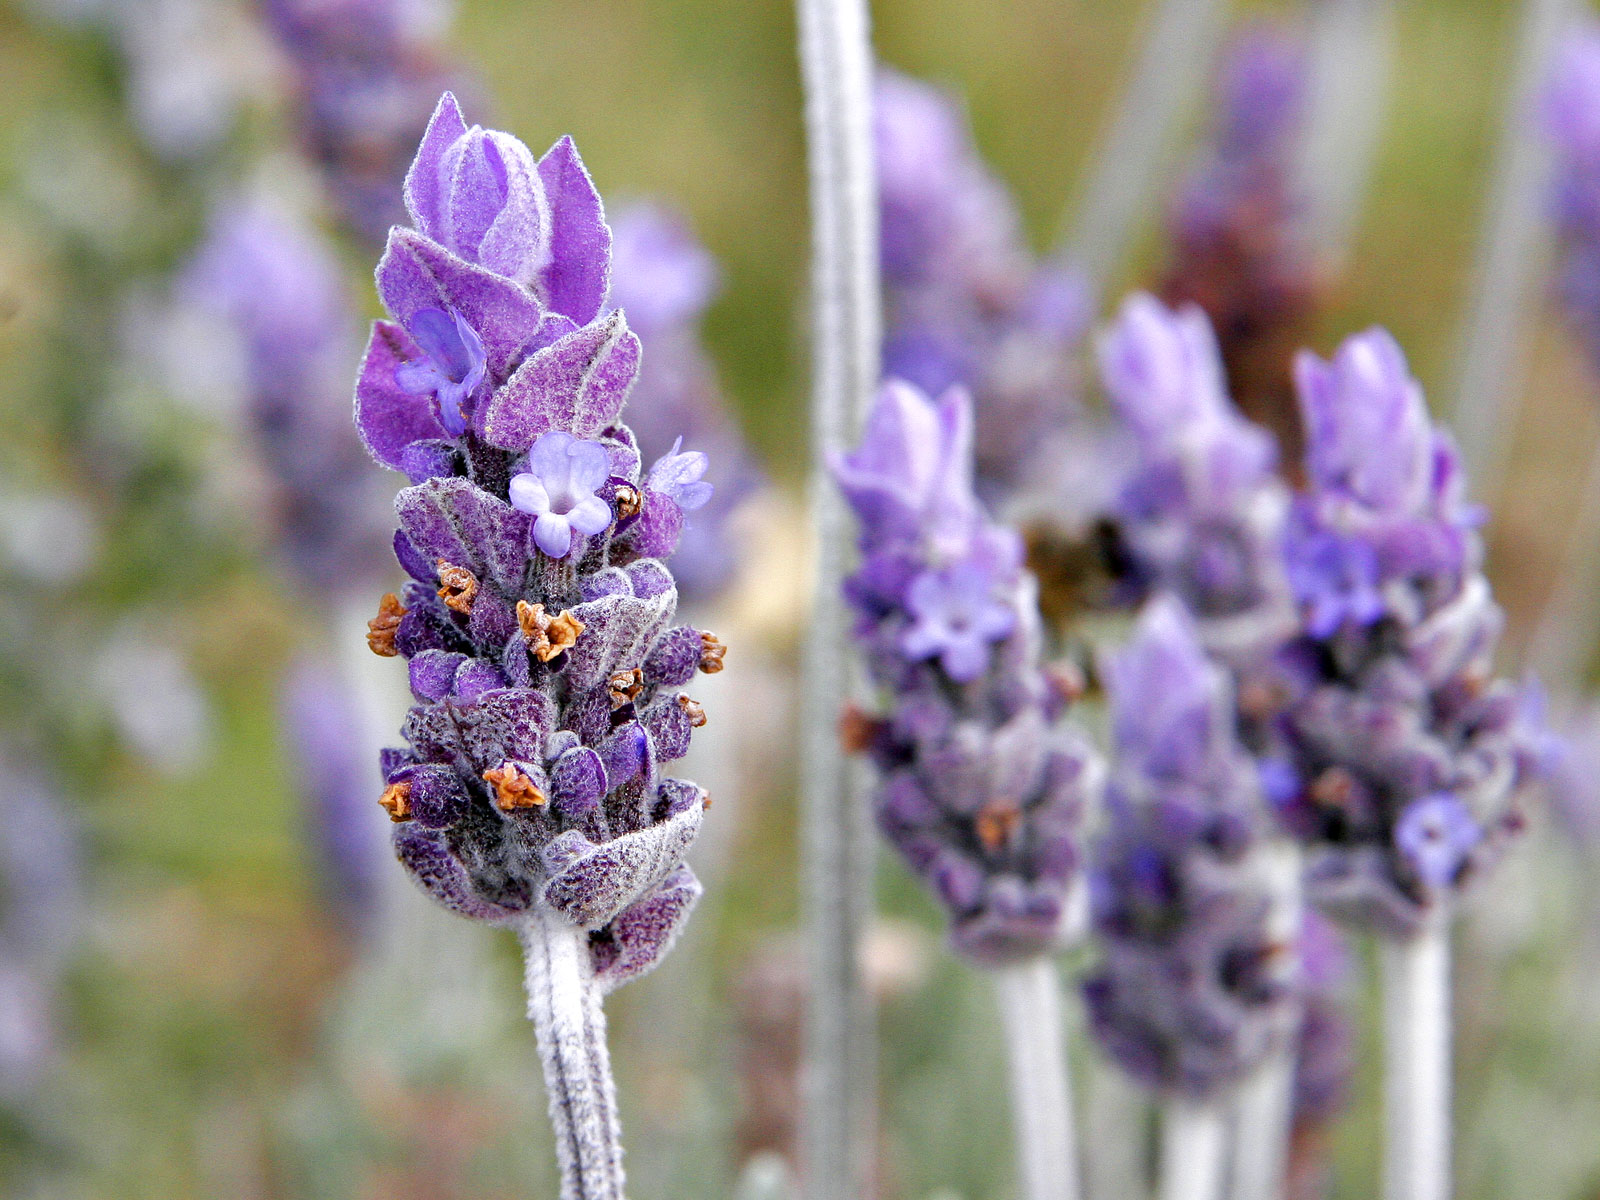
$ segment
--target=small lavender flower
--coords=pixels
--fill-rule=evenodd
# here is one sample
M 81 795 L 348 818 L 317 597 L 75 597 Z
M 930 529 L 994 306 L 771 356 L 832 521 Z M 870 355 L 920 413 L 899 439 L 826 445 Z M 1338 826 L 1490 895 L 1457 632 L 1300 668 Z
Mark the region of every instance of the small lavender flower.
M 861 567 L 846 583 L 858 643 L 886 704 L 881 717 L 859 721 L 855 733 L 879 770 L 876 807 L 880 828 L 948 910 L 954 947 L 977 961 L 996 966 L 1050 952 L 1064 937 L 1067 898 L 1079 870 L 1078 830 L 1095 771 L 1086 744 L 1066 722 L 1063 690 L 1039 668 L 1040 629 L 1032 579 L 1022 568 L 1021 543 L 1011 531 L 990 523 L 972 492 L 972 413 L 969 399 L 956 390 L 934 403 L 913 386 L 896 380 L 885 385 L 871 411 L 860 448 L 832 464 L 835 477 L 860 523 Z
M 972 389 L 980 416 L 975 446 L 978 487 L 985 499 L 999 499 L 1015 489 L 1043 442 L 1063 436 L 1078 415 L 1072 358 L 1090 317 L 1087 290 L 1075 275 L 1035 263 L 1026 247 L 1015 206 L 1001 183 L 982 162 L 956 102 L 942 90 L 885 68 L 879 72 L 875 95 L 875 139 L 879 173 L 880 241 L 886 311 L 884 374 L 906 379 L 933 396 L 958 383 Z
M 1552 214 L 1564 257 L 1559 270 L 1558 290 L 1567 318 L 1574 327 L 1592 361 L 1600 364 L 1600 117 L 1600 23 L 1589 19 L 1575 26 L 1562 45 L 1546 88 L 1542 115 L 1545 135 L 1553 146 L 1555 162 L 1551 202 Z
M 1410 936 L 1451 907 L 1460 891 L 1486 868 L 1522 823 L 1515 792 L 1542 769 L 1545 743 L 1528 721 L 1522 690 L 1492 676 L 1492 658 L 1502 621 L 1481 571 L 1480 512 L 1466 503 L 1454 446 L 1430 421 L 1420 389 L 1392 337 L 1378 328 L 1348 339 L 1329 363 L 1305 352 L 1295 366 L 1308 441 L 1306 494 L 1297 499 L 1286 550 L 1305 629 L 1281 656 L 1291 699 L 1279 722 L 1287 760 L 1274 771 L 1274 799 L 1289 828 L 1309 846 L 1307 888 L 1330 912 L 1374 925 L 1394 937 Z
M 1290 356 L 1308 331 L 1319 291 L 1315 265 L 1298 226 L 1302 208 L 1292 186 L 1305 97 L 1306 61 L 1303 47 L 1284 31 L 1254 23 L 1237 35 L 1225 58 L 1216 90 L 1216 109 L 1210 143 L 1182 189 L 1171 216 L 1173 258 L 1162 291 L 1170 303 L 1198 303 L 1216 328 L 1232 394 L 1246 415 L 1271 429 L 1292 462 L 1297 461 L 1302 441 L 1289 373 Z
M 1256 764 L 1236 739 L 1233 688 L 1227 673 L 1207 658 L 1194 623 L 1174 599 L 1162 596 L 1146 607 L 1130 643 L 1105 662 L 1115 753 L 1108 785 L 1109 829 L 1096 849 L 1090 884 L 1093 919 L 1106 951 L 1103 964 L 1084 984 L 1092 1030 L 1106 1051 L 1130 1074 L 1150 1087 L 1197 1102 L 1212 1101 L 1246 1077 L 1287 1042 L 1297 1017 L 1293 956 L 1274 927 L 1273 898 L 1260 855 L 1266 832 Z
M 1144 293 L 1126 300 L 1116 321 L 1099 342 L 1100 376 L 1117 415 L 1130 434 L 1133 449 L 1123 485 L 1110 507 L 1124 589 L 1131 600 L 1162 589 L 1176 595 L 1199 621 L 1209 647 L 1236 662 L 1270 653 L 1293 629 L 1293 613 L 1282 562 L 1282 541 L 1289 496 L 1275 474 L 1276 454 L 1270 436 L 1241 417 L 1229 401 L 1215 340 L 1203 311 L 1192 305 L 1173 311 Z
M 298 125 L 308 155 L 323 173 L 344 221 L 372 242 L 381 242 L 390 226 L 401 221 L 400 186 L 433 102 L 454 74 L 440 53 L 435 30 L 443 23 L 440 6 L 414 0 L 265 0 L 268 23 L 285 54 L 295 79 Z
M 644 457 L 674 458 L 684 443 L 719 466 L 715 492 L 698 505 L 679 499 L 679 508 L 698 514 L 685 523 L 673 565 L 681 596 L 689 603 L 709 600 L 732 579 L 737 563 L 728 523 L 765 481 L 720 393 L 713 366 L 699 338 L 699 322 L 721 283 L 716 263 L 679 217 L 655 205 L 633 205 L 612 219 L 613 251 L 610 305 L 627 310 L 630 327 L 651 347 L 631 397 L 631 423 Z
M 396 823 L 395 851 L 417 882 L 442 905 L 467 917 L 520 928 L 526 944 L 530 1003 L 552 1097 L 566 1196 L 621 1197 L 621 1164 L 599 995 L 651 968 L 669 948 L 701 889 L 683 860 L 709 799 L 694 783 L 664 776 L 662 766 L 683 756 L 705 713 L 681 689 L 698 672 L 719 670 L 723 648 L 710 634 L 672 623 L 678 592 L 663 560 L 673 552 L 683 520 L 677 496 L 697 497 L 701 464 L 671 461 L 645 474 L 635 438 L 619 416 L 640 365 L 640 345 L 620 310 L 604 313 L 610 239 L 599 197 L 568 138 L 538 160 L 510 136 L 467 127 L 452 96 L 444 95 L 432 119 L 404 188 L 413 227 L 395 227 L 377 271 L 378 290 L 393 320 L 376 322 L 356 390 L 356 421 L 372 457 L 414 481 L 397 496 L 396 558 L 414 581 L 383 601 L 368 638 L 376 653 L 406 658 L 415 702 L 403 726 L 407 745 L 383 753 L 384 805 Z M 430 357 L 418 333 L 437 311 L 470 328 L 484 355 L 481 379 L 459 399 L 412 390 L 405 367 Z

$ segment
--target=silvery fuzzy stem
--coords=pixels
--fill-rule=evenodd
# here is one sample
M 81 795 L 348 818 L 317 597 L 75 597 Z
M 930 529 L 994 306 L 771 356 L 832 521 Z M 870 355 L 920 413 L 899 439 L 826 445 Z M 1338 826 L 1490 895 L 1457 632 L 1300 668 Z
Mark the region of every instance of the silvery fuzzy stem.
M 1564 563 L 1529 640 L 1525 661 L 1530 672 L 1536 674 L 1550 695 L 1567 696 L 1578 692 L 1590 659 L 1600 605 L 1600 489 L 1600 447 L 1596 448 L 1590 461 Z
M 1228 5 L 1221 0 L 1161 0 L 1145 35 L 1142 50 L 1093 159 L 1080 202 L 1060 254 L 1065 263 L 1082 271 L 1094 289 L 1102 290 L 1126 252 L 1139 214 L 1148 211 L 1151 194 L 1161 178 L 1162 162 L 1209 71 Z
M 533 1021 L 544 1074 L 561 1173 L 561 1200 L 625 1200 L 619 1121 L 599 989 L 595 985 L 586 932 L 543 906 L 537 906 L 520 928 L 525 957 L 529 1018 Z
M 1223 1109 L 1215 1103 L 1198 1103 L 1179 1098 L 1165 1100 L 1162 1107 L 1160 1200 L 1219 1200 L 1222 1194 L 1225 1167 L 1226 1125 Z
M 1402 941 L 1385 940 L 1380 948 L 1383 997 L 1386 1134 L 1383 1191 L 1384 1200 L 1446 1200 L 1450 1193 L 1450 1032 L 1448 927 L 1441 920 L 1415 938 Z
M 846 445 L 878 382 L 881 305 L 878 276 L 877 203 L 872 139 L 871 56 L 866 0 L 797 0 L 813 231 L 812 302 L 813 307 L 812 474 L 810 493 L 816 541 L 812 613 L 802 683 L 803 873 L 812 987 L 805 1030 L 801 1147 L 805 1194 L 823 1200 L 867 1196 L 875 1133 L 870 1009 L 856 955 L 870 904 L 873 837 L 864 795 L 854 786 L 835 731 L 841 705 L 850 688 L 850 671 L 831 612 L 837 606 L 852 538 L 844 506 L 826 473 L 828 456 Z
M 1366 191 L 1389 97 L 1389 79 L 1394 51 L 1394 17 L 1392 0 L 1326 0 L 1312 6 L 1306 116 L 1296 194 L 1304 198 L 1307 243 L 1341 259 L 1347 252 L 1355 219 Z
M 1052 960 L 1042 956 L 1029 962 L 993 971 L 1005 1041 L 1022 1200 L 1079 1200 L 1074 1124 L 1064 1044 L 1058 982 Z
M 1284 1194 L 1298 1038 L 1293 1037 L 1238 1088 L 1233 1105 L 1232 1165 L 1228 1191 L 1230 1200 L 1278 1200 Z M 1262 848 L 1261 867 L 1272 906 L 1270 921 L 1273 935 L 1286 947 L 1298 945 L 1302 913 L 1301 875 L 1302 857 L 1298 845 L 1281 838 Z
M 1544 200 L 1548 182 L 1549 144 L 1533 128 L 1536 108 L 1554 48 L 1580 7 L 1575 0 L 1525 0 L 1514 79 L 1505 116 L 1478 254 L 1472 298 L 1462 333 L 1458 389 L 1453 421 L 1467 474 L 1482 497 L 1492 497 L 1498 489 L 1515 413 L 1515 378 L 1532 292 L 1544 274 L 1545 241 Z

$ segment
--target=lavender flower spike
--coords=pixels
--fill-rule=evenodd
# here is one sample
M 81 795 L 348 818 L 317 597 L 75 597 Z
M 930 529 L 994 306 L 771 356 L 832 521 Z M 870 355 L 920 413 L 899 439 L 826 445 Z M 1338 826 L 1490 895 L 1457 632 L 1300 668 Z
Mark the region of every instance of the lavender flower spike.
M 1294 962 L 1273 927 L 1272 898 L 1263 855 L 1267 833 L 1256 764 L 1236 739 L 1233 688 L 1227 673 L 1206 657 L 1194 623 L 1174 599 L 1162 596 L 1147 606 L 1128 645 L 1105 662 L 1116 754 L 1108 785 L 1109 829 L 1096 850 L 1091 885 L 1093 920 L 1106 948 L 1104 962 L 1084 985 L 1093 1031 L 1104 1049 L 1135 1079 L 1165 1095 L 1197 1104 L 1213 1104 L 1288 1043 L 1296 1020 Z
M 700 460 L 645 475 L 633 433 L 619 419 L 641 352 L 620 311 L 598 317 L 610 239 L 581 161 L 565 139 L 532 173 L 513 168 L 534 161 L 514 138 L 467 129 L 447 95 L 411 172 L 408 200 L 423 230 L 393 229 L 377 286 L 395 321 L 377 321 L 357 387 L 357 424 L 375 460 L 405 470 L 414 482 L 397 496 L 396 557 L 414 581 L 383 601 L 368 638 L 376 653 L 405 657 L 415 702 L 404 724 L 405 746 L 384 752 L 382 803 L 395 821 L 395 851 L 418 884 L 444 906 L 467 917 L 518 928 L 526 945 L 530 1008 L 546 1069 L 567 1200 L 622 1197 L 621 1157 L 599 996 L 651 968 L 670 947 L 700 891 L 684 860 L 709 799 L 694 783 L 665 776 L 663 765 L 684 755 L 704 711 L 680 689 L 700 670 L 716 670 L 724 649 L 711 634 L 672 623 L 678 595 L 668 567 L 685 506 L 701 498 Z M 482 345 L 482 373 L 456 411 L 407 385 L 411 366 L 431 356 L 423 335 L 448 329 L 430 314 L 444 312 L 464 344 Z
M 1454 445 L 1430 422 L 1421 392 L 1393 338 L 1378 328 L 1346 340 L 1329 363 L 1303 352 L 1295 368 L 1308 439 L 1308 492 L 1296 503 L 1287 550 L 1291 578 L 1305 617 L 1304 633 L 1283 653 L 1288 701 L 1278 732 L 1287 752 L 1274 786 L 1280 813 L 1307 848 L 1306 892 L 1328 911 L 1386 934 L 1384 962 L 1388 1139 L 1384 1191 L 1389 1200 L 1438 1200 L 1449 1192 L 1448 925 L 1461 891 L 1481 876 L 1523 824 L 1516 793 L 1541 769 L 1546 742 L 1528 722 L 1519 689 L 1491 674 L 1501 618 L 1482 573 L 1477 511 L 1468 506 Z
M 880 828 L 947 911 L 954 949 L 996 973 L 1010 1054 L 1024 1191 L 1033 1200 L 1076 1195 L 1068 1097 L 1055 1021 L 1057 987 L 1048 958 L 1069 936 L 1069 898 L 1079 879 L 1078 831 L 1097 773 L 1087 744 L 1064 720 L 1069 691 L 1040 668 L 1040 625 L 1034 581 L 1023 569 L 1020 541 L 1012 531 L 990 523 L 972 492 L 971 407 L 966 394 L 953 390 L 935 404 L 909 384 L 890 381 L 878 395 L 860 448 L 834 462 L 835 476 L 860 524 L 861 567 L 845 584 L 857 641 L 884 702 L 880 714 L 849 723 L 853 744 L 869 752 L 878 774 L 874 802 Z

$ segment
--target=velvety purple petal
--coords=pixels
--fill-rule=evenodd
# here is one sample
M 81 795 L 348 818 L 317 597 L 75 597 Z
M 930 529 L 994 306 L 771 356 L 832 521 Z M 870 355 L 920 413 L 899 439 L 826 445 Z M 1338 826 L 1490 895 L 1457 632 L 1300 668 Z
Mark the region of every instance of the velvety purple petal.
M 408 359 L 420 357 L 421 351 L 401 326 L 382 320 L 375 322 L 356 387 L 355 410 L 356 426 L 370 454 L 380 465 L 403 470 L 402 453 L 410 444 L 419 440 L 444 438 L 446 433 L 435 416 L 430 397 L 413 393 L 399 383 L 395 375 Z
M 396 855 L 418 885 L 443 907 L 469 918 L 498 924 L 519 918 L 529 898 L 516 898 L 522 902 L 514 907 L 509 903 L 514 897 L 502 897 L 502 903 L 493 902 L 477 894 L 462 863 L 450 853 L 445 837 L 440 833 L 422 828 L 413 821 L 395 826 L 394 845 Z
M 552 558 L 562 558 L 571 550 L 572 530 L 567 517 L 546 511 L 538 515 L 534 530 L 534 541 L 541 551 Z
M 521 142 L 505 134 L 491 134 L 498 144 L 506 177 L 504 203 L 482 235 L 478 250 L 478 261 L 487 268 L 529 287 L 534 287 L 547 260 L 548 203 L 542 179 L 532 155 Z
M 562 137 L 539 162 L 538 168 L 550 208 L 549 260 L 541 274 L 541 289 L 548 309 L 570 316 L 581 325 L 594 320 L 603 306 L 609 288 L 611 233 L 605 222 L 602 201 L 570 137 Z
M 669 952 L 701 894 L 701 885 L 686 865 L 681 865 L 648 896 L 635 902 L 615 917 L 606 929 L 610 938 L 590 943 L 597 980 L 603 992 L 608 993 L 620 985 L 649 971 Z
M 579 533 L 591 536 L 602 532 L 609 527 L 612 521 L 612 510 L 606 502 L 598 497 L 591 495 L 578 503 L 567 515 L 570 526 Z
M 410 325 L 416 314 L 429 307 L 458 313 L 477 333 L 482 340 L 488 373 L 495 382 L 507 378 L 541 329 L 541 310 L 537 300 L 513 281 L 465 261 L 432 240 L 411 230 L 394 228 L 376 272 L 378 290 L 391 315 L 403 325 Z
M 544 890 L 544 901 L 578 925 L 595 930 L 612 919 L 637 898 L 657 886 L 681 864 L 683 856 L 698 833 L 704 806 L 692 805 L 669 820 L 609 841 L 565 868 L 551 880 Z
M 396 509 L 401 528 L 419 552 L 436 563 L 440 559 L 480 574 L 484 565 L 463 538 L 453 519 L 452 493 L 464 485 L 472 487 L 466 480 L 438 479 L 401 490 L 395 499 Z
M 427 236 L 438 238 L 442 232 L 442 209 L 444 197 L 440 168 L 444 154 L 468 129 L 455 97 L 448 91 L 442 95 L 430 120 L 416 156 L 407 174 L 404 185 L 405 205 L 413 225 Z
M 614 313 L 531 355 L 508 381 L 491 396 L 478 423 L 487 442 L 509 450 L 525 450 L 547 431 L 561 430 L 582 438 L 594 438 L 617 420 L 639 369 L 640 346 L 620 313 Z

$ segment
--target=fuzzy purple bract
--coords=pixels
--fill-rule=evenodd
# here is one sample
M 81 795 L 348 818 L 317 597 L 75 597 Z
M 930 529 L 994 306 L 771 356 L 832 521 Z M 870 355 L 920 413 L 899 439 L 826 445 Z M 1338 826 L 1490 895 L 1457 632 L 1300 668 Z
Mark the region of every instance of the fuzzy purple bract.
M 1207 657 L 1194 623 L 1176 599 L 1163 595 L 1147 606 L 1129 643 L 1103 664 L 1110 702 L 1114 756 L 1107 787 L 1108 829 L 1095 848 L 1091 872 L 1091 912 L 1105 958 L 1084 984 L 1092 1032 L 1115 1061 L 1146 1086 L 1194 1100 L 1211 1100 L 1242 1080 L 1290 1040 L 1297 1013 L 1294 958 L 1285 945 L 1262 852 L 1269 832 L 1256 763 L 1238 741 L 1232 679 Z
M 893 380 L 883 387 L 869 415 L 860 447 L 831 464 L 835 478 L 859 523 L 862 564 L 846 583 L 854 636 L 883 700 L 881 715 L 854 720 L 854 738 L 878 768 L 875 803 L 879 827 L 947 910 L 954 948 L 983 964 L 999 964 L 1053 951 L 1065 937 L 1069 894 L 1080 873 L 1079 829 L 1097 772 L 1085 740 L 1064 720 L 1067 692 L 1040 664 L 1041 633 L 1033 578 L 1023 569 L 1020 538 L 989 520 L 972 491 L 972 405 L 964 392 L 952 390 L 935 403 L 911 384 Z
M 356 423 L 373 458 L 412 479 L 397 499 L 396 555 L 413 580 L 373 623 L 373 649 L 406 658 L 415 702 L 404 724 L 405 746 L 385 752 L 382 763 L 398 856 L 425 891 L 457 913 L 491 922 L 516 923 L 539 905 L 586 930 L 598 980 L 607 989 L 649 968 L 667 950 L 700 890 L 684 861 L 709 799 L 697 785 L 664 775 L 664 765 L 683 756 L 704 713 L 681 689 L 701 670 L 718 669 L 722 646 L 708 634 L 673 623 L 678 591 L 665 561 L 675 548 L 684 506 L 702 498 L 704 462 L 682 453 L 648 471 L 620 413 L 639 368 L 640 345 L 621 310 L 605 310 L 611 239 L 599 197 L 569 138 L 538 159 L 512 137 L 466 124 L 452 96 L 444 95 L 405 183 L 412 225 L 393 229 L 376 280 L 391 319 L 376 322 L 357 386 Z M 432 348 L 452 329 L 482 372 L 449 370 Z
M 1493 655 L 1503 621 L 1482 571 L 1481 511 L 1467 503 L 1458 456 L 1449 437 L 1434 426 L 1400 348 L 1387 332 L 1376 328 L 1347 339 L 1329 362 L 1303 352 L 1295 368 L 1307 437 L 1307 491 L 1295 501 L 1287 545 L 1289 575 L 1303 619 L 1303 633 L 1282 653 L 1283 685 L 1291 697 L 1278 722 L 1284 759 L 1268 766 L 1274 801 L 1287 826 L 1307 846 L 1307 892 L 1327 910 L 1395 937 L 1411 936 L 1450 911 L 1460 891 L 1486 868 L 1523 824 L 1517 793 L 1543 770 L 1547 743 L 1518 687 L 1493 675 Z

